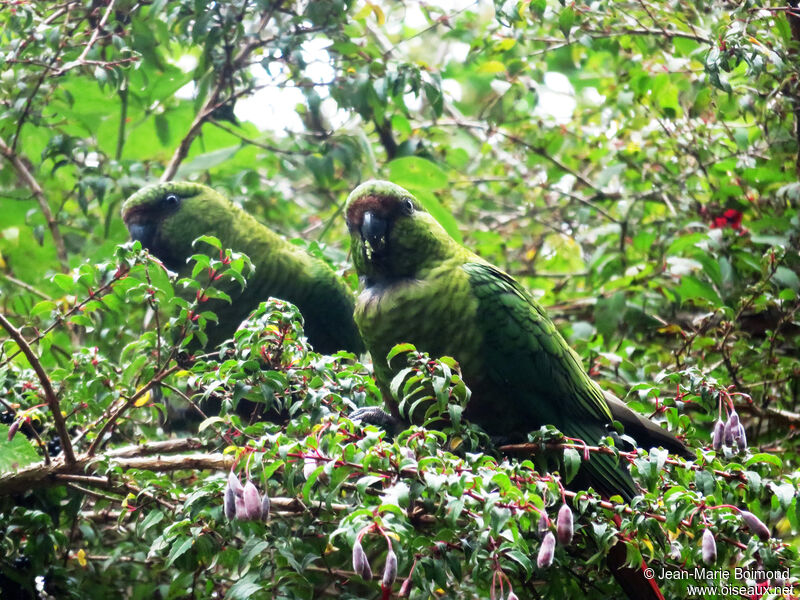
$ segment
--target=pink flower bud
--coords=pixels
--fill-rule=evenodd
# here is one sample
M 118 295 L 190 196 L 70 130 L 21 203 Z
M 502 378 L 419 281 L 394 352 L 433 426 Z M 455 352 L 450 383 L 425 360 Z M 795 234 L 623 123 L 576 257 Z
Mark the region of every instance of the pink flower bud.
M 240 493 L 243 491 L 243 487 L 237 475 L 231 470 L 228 477 L 228 486 L 232 488 L 235 492 Z
M 235 515 L 236 519 L 241 520 L 247 520 L 248 516 L 243 497 L 243 493 L 239 493 L 234 491 L 235 498 L 234 502 L 235 508 Z
M 725 427 L 724 423 L 719 419 L 715 424 L 713 432 L 712 445 L 713 449 L 718 452 L 722 449 L 723 445 L 724 438 L 725 432 Z
M 309 479 L 316 470 L 318 468 L 319 464 L 316 459 L 308 457 L 304 458 L 303 472 L 305 479 Z
M 243 495 L 244 507 L 247 515 L 246 519 L 253 520 L 260 518 L 261 508 L 261 498 L 256 486 L 249 479 L 244 486 Z
M 21 419 L 17 419 L 10 425 L 8 433 L 8 442 L 12 441 L 21 423 Z
M 268 495 L 265 490 L 264 496 L 263 494 L 260 511 L 260 516 L 261 520 L 266 521 L 268 520 L 271 506 L 270 500 Z
M 752 513 L 748 511 L 741 511 L 741 516 L 744 522 L 749 529 L 763 541 L 767 541 L 770 539 L 771 535 L 769 528 L 757 517 Z
M 729 417 L 725 423 L 724 432 L 724 441 L 726 446 L 732 447 L 734 443 L 734 439 L 733 434 L 734 431 L 732 419 Z
M 544 511 L 540 511 L 540 516 L 537 527 L 538 535 L 541 538 L 548 532 L 550 527 L 550 523 L 549 519 L 547 515 Z
M 396 555 L 391 547 L 387 553 L 386 561 L 382 578 L 382 588 L 387 589 L 392 587 L 397 575 L 398 563 Z
M 410 592 L 411 587 L 413 579 L 410 574 L 404 581 L 400 589 L 397 594 L 398 598 L 404 598 L 408 596 Z
M 711 564 L 715 562 L 717 557 L 717 550 L 714 536 L 710 529 L 708 528 L 704 530 L 702 538 L 702 555 L 703 561 L 707 564 Z
M 518 598 L 516 594 L 512 591 L 510 591 L 508 596 L 506 600 L 518 600 Z
M 354 543 L 352 558 L 354 571 L 364 579 L 368 581 L 372 579 L 372 573 L 367 556 L 366 555 L 359 540 Z
M 236 494 L 234 490 L 230 485 L 226 485 L 225 489 L 224 498 L 224 513 L 228 520 L 233 520 L 236 515 L 236 507 L 235 503 L 236 499 Z
M 745 430 L 743 424 L 740 423 L 734 432 L 734 438 L 736 442 L 738 450 L 742 452 L 747 449 L 747 442 Z
M 563 504 L 558 513 L 557 518 L 557 538 L 560 544 L 565 546 L 569 545 L 573 537 L 573 513 L 567 504 Z
M 552 565 L 554 555 L 554 551 L 556 540 L 552 532 L 547 532 L 540 547 L 537 557 L 537 566 L 540 568 L 546 568 Z

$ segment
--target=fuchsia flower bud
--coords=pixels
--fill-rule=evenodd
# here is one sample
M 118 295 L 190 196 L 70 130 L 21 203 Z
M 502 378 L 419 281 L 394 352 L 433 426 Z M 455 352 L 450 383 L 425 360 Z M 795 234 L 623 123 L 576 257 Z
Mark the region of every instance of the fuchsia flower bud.
M 261 513 L 261 497 L 256 487 L 252 481 L 248 480 L 245 485 L 243 491 L 243 495 L 244 507 L 248 520 L 254 520 L 259 518 Z
M 743 452 L 747 447 L 747 442 L 745 430 L 743 424 L 740 423 L 737 428 L 734 432 L 734 438 L 737 445 L 738 451 Z
M 537 557 L 537 566 L 540 568 L 548 568 L 553 562 L 556 539 L 552 532 L 547 532 L 540 547 Z
M 266 521 L 268 520 L 271 506 L 270 500 L 268 495 L 265 490 L 264 496 L 263 494 L 260 510 L 260 516 L 261 520 Z
M 539 519 L 537 529 L 539 537 L 542 538 L 549 530 L 550 523 L 547 514 L 543 511 L 541 511 Z
M 233 520 L 236 515 L 236 505 L 235 507 L 236 493 L 230 485 L 226 485 L 225 489 L 224 498 L 224 514 L 228 520 Z
M 235 492 L 239 493 L 243 492 L 243 487 L 237 475 L 231 470 L 228 477 L 228 486 L 232 488 Z
M 718 452 L 722 449 L 725 433 L 725 424 L 719 419 L 715 424 L 713 432 L 712 445 L 713 449 Z
M 391 547 L 387 553 L 385 565 L 382 580 L 382 588 L 391 588 L 397 576 L 398 563 L 396 555 Z
M 243 497 L 242 493 L 235 493 L 235 515 L 236 519 L 241 520 L 247 520 L 248 516 Z
M 223 505 L 226 517 L 231 521 L 235 518 L 244 519 L 246 514 L 243 497 L 243 487 L 237 475 L 232 470 L 228 476 Z
M 702 555 L 703 561 L 707 564 L 711 564 L 715 562 L 717 557 L 717 550 L 714 536 L 710 529 L 705 529 L 702 538 Z
M 757 517 L 752 513 L 748 511 L 741 511 L 741 516 L 746 526 L 763 541 L 767 541 L 770 539 L 771 535 L 769 528 Z
M 372 573 L 367 556 L 363 549 L 360 541 L 356 540 L 353 547 L 352 559 L 354 571 L 364 579 L 368 581 L 372 579 Z
M 558 513 L 557 520 L 557 537 L 559 543 L 565 546 L 569 545 L 572 540 L 574 531 L 573 526 L 573 514 L 570 508 L 567 504 L 563 504 Z
M 10 425 L 8 433 L 8 440 L 10 443 L 13 439 L 16 433 L 19 428 L 22 421 L 21 419 L 17 419 Z

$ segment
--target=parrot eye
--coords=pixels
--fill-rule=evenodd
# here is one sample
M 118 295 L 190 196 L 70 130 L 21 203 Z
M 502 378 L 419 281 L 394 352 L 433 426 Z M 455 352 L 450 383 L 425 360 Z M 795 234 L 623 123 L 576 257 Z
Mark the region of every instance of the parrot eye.
M 406 199 L 404 204 L 403 207 L 404 212 L 409 215 L 413 213 L 415 209 L 413 201 L 410 199 Z
M 176 206 L 179 202 L 179 198 L 177 195 L 173 194 L 169 194 L 164 198 L 164 202 L 169 206 Z

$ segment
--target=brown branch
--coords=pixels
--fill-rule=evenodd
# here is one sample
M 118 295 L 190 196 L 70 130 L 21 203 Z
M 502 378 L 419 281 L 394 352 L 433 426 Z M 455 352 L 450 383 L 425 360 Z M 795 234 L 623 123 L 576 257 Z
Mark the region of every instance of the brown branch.
M 158 451 L 165 449 L 170 452 L 169 444 L 176 444 L 175 449 L 188 442 L 196 444 L 197 440 L 171 440 L 160 446 L 156 443 L 145 446 L 133 446 L 107 452 L 102 458 L 125 471 L 134 469 L 158 472 L 168 472 L 180 470 L 213 470 L 226 471 L 232 467 L 236 457 L 219 453 L 205 454 L 184 454 L 167 456 Z M 13 494 L 41 487 L 71 483 L 87 486 L 107 488 L 113 485 L 109 477 L 94 475 L 95 464 L 99 463 L 98 457 L 85 453 L 77 456 L 72 464 L 57 462 L 47 465 L 39 463 L 0 477 L 0 496 Z M 142 493 L 130 483 L 121 483 L 135 493 Z
M 692 40 L 702 44 L 711 44 L 712 40 L 707 37 L 688 32 L 666 29 L 655 29 L 644 27 L 640 28 L 622 28 L 621 30 L 613 32 L 607 32 L 598 30 L 586 29 L 581 30 L 587 33 L 597 35 L 591 35 L 592 39 L 612 38 L 617 36 L 626 35 L 633 35 L 663 37 L 669 40 L 676 38 L 680 38 Z
M 111 290 L 114 283 L 127 276 L 127 266 L 123 271 L 121 267 L 115 274 L 112 279 L 82 301 L 75 305 L 62 315 L 57 315 L 52 324 L 45 329 L 37 333 L 36 337 L 32 338 L 29 343 L 32 345 L 39 342 L 41 339 L 71 316 L 82 309 L 88 303 L 93 300 L 99 300 Z M 8 362 L 18 355 L 22 351 L 20 350 L 9 356 L 4 362 Z
M 21 349 L 37 376 L 43 389 L 48 406 L 53 415 L 55 426 L 60 438 L 66 464 L 71 465 L 75 463 L 75 457 L 67 428 L 60 409 L 59 403 L 48 376 L 37 357 L 20 332 L 6 319 L 4 315 L 0 314 L 0 324 L 9 334 Z
M 87 454 L 91 456 L 95 453 L 98 446 L 109 431 L 115 426 L 117 421 L 123 413 L 154 386 L 167 376 L 180 369 L 180 365 L 173 365 L 172 367 L 158 374 L 149 382 L 143 386 L 132 396 L 120 404 L 110 415 L 87 450 Z
M 175 175 L 180 165 L 187 156 L 192 143 L 199 134 L 203 124 L 207 121 L 214 111 L 230 99 L 220 101 L 223 91 L 228 84 L 230 73 L 244 66 L 247 60 L 254 50 L 266 43 L 260 39 L 260 34 L 272 18 L 273 13 L 282 3 L 278 1 L 263 16 L 256 30 L 252 36 L 252 40 L 243 46 L 239 52 L 225 69 L 195 117 L 188 131 L 179 144 L 170 160 L 161 177 L 162 182 L 170 181 Z
M 4 273 L 0 273 L 0 278 L 4 279 L 10 283 L 25 290 L 38 296 L 46 300 L 52 300 L 48 295 L 29 284 L 14 277 L 10 275 Z
M 245 143 L 277 154 L 290 155 L 302 155 L 306 156 L 311 154 L 311 152 L 306 150 L 288 150 L 249 138 L 224 125 L 216 120 L 211 120 L 210 123 L 229 134 L 236 137 Z
M 103 29 L 114 7 L 116 0 L 110 0 L 103 16 L 97 26 L 94 30 L 90 39 L 79 57 L 76 62 L 80 63 L 85 59 L 100 34 L 100 30 Z
M 12 165 L 25 184 L 30 188 L 38 202 L 54 241 L 62 272 L 68 273 L 69 269 L 66 248 L 56 221 L 52 213 L 43 189 L 36 180 L 19 155 L 10 148 L 2 137 L 0 137 L 0 152 Z
M 790 26 L 793 41 L 800 45 L 800 16 L 792 11 L 787 11 L 786 13 Z M 796 93 L 793 93 L 792 98 L 795 104 L 795 137 L 800 147 L 800 99 Z M 800 177 L 800 149 L 798 149 L 796 160 L 796 174 Z M 797 9 L 800 4 L 797 0 L 790 0 L 788 3 L 790 8 Z M 794 49 L 790 49 L 788 53 L 796 58 L 798 52 Z M 795 92 L 797 84 L 795 82 Z
M 561 450 L 569 448 L 584 452 L 603 454 L 617 455 L 630 461 L 641 456 L 635 451 L 627 452 L 604 446 L 593 446 L 564 442 L 545 442 L 544 447 L 548 450 Z M 504 445 L 498 448 L 501 452 L 506 452 L 516 455 L 535 455 L 541 451 L 543 444 L 537 443 L 521 443 Z M 702 471 L 704 466 L 691 462 L 682 461 L 672 458 L 666 458 L 664 463 L 695 471 Z M 742 472 L 728 472 L 715 469 L 711 471 L 717 476 L 733 480 L 745 480 Z
M 565 173 L 575 178 L 577 182 L 590 189 L 599 197 L 609 199 L 617 199 L 621 197 L 618 192 L 605 192 L 580 173 L 571 168 L 555 157 L 550 155 L 546 150 L 528 142 L 514 135 L 480 122 L 466 121 L 456 117 L 451 120 L 440 120 L 435 123 L 436 126 L 453 126 L 468 130 L 478 130 L 488 134 L 495 133 L 537 155 L 546 160 Z M 618 219 L 609 214 L 604 208 L 589 200 L 574 194 L 558 190 L 560 193 L 587 206 L 596 211 L 612 222 L 619 223 Z
M 739 412 L 752 414 L 759 417 L 764 417 L 778 421 L 791 426 L 800 426 L 800 413 L 790 411 L 785 409 L 770 407 L 759 408 L 755 403 L 748 403 L 744 404 L 737 404 L 736 408 Z

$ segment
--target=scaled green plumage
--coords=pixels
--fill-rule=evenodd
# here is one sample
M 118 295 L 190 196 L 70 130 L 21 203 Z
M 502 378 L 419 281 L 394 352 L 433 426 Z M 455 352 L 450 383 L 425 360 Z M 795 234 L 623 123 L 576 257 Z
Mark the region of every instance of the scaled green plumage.
M 396 343 L 409 342 L 434 356 L 451 355 L 459 361 L 465 381 L 474 392 L 464 416 L 483 427 L 492 436 L 517 440 L 543 425 L 552 424 L 568 436 L 582 439 L 593 446 L 604 436 L 613 434 L 612 417 L 631 425 L 631 432 L 643 444 L 663 445 L 677 451 L 686 450 L 680 442 L 618 401 L 609 406 L 601 389 L 586 374 L 579 359 L 538 304 L 514 279 L 455 242 L 406 190 L 388 182 L 374 181 L 363 184 L 351 192 L 345 212 L 351 236 L 353 258 L 362 283 L 362 291 L 357 301 L 355 318 L 374 363 L 376 377 L 389 401 L 388 385 L 393 375 L 385 357 Z M 611 456 L 594 454 L 583 468 L 583 477 L 603 495 L 619 494 L 629 500 L 638 492 L 625 465 L 617 465 Z
M 306 335 L 316 351 L 324 353 L 346 350 L 358 353 L 364 348 L 353 319 L 354 298 L 349 288 L 326 264 L 273 232 L 227 199 L 207 186 L 188 182 L 167 182 L 147 187 L 129 197 L 122 207 L 122 215 L 133 239 L 137 239 L 169 268 L 185 276 L 191 271 L 186 259 L 199 251 L 192 247 L 192 241 L 203 235 L 217 236 L 224 247 L 247 253 L 256 268 L 243 292 L 238 286 L 225 290 L 233 296 L 233 304 L 218 302 L 213 307 L 219 318 L 219 324 L 209 330 L 209 343 L 215 344 L 232 335 L 238 325 L 263 301 L 272 296 L 296 304 L 304 318 Z

